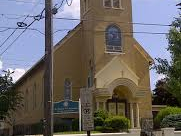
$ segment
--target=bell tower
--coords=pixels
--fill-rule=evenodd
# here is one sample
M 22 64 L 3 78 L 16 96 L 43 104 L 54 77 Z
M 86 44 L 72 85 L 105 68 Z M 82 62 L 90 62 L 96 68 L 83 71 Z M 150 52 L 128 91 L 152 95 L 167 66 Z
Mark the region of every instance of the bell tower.
M 82 49 L 83 51 L 87 56 L 84 55 L 83 60 L 87 63 L 85 67 L 85 69 L 89 69 L 86 73 L 85 75 L 87 75 L 88 71 L 90 71 L 90 67 L 94 67 L 93 68 L 95 74 L 101 69 L 113 58 L 115 54 L 117 55 L 124 54 L 127 49 L 125 48 L 127 45 L 129 40 L 127 39 L 133 37 L 132 30 L 133 32 L 132 17 L 132 5 L 131 0 L 80 0 L 80 13 L 82 22 L 83 38 L 84 43 L 82 44 L 84 45 Z M 90 62 L 91 62 L 92 65 L 90 66 Z
M 98 20 L 118 22 L 132 22 L 132 5 L 131 0 L 80 0 L 80 11 L 81 19 L 84 19 L 93 18 Z

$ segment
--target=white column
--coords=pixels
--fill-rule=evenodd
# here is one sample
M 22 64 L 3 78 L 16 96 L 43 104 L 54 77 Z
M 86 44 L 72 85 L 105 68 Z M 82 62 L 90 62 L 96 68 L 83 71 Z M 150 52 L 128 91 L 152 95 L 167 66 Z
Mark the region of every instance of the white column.
M 106 110 L 106 102 L 103 102 L 103 109 Z
M 133 107 L 133 103 L 130 103 L 130 112 L 131 124 L 131 128 L 134 128 L 134 114 Z
M 136 103 L 136 112 L 137 116 L 136 114 L 137 118 L 137 128 L 140 128 L 140 117 L 139 113 L 140 115 L 139 110 L 139 105 L 140 104 Z
M 82 121 L 81 118 L 82 118 L 81 114 L 82 116 L 81 111 L 81 99 L 79 97 L 79 131 L 81 131 L 81 129 L 82 123 L 81 125 Z
M 96 102 L 96 110 L 99 110 L 99 102 Z

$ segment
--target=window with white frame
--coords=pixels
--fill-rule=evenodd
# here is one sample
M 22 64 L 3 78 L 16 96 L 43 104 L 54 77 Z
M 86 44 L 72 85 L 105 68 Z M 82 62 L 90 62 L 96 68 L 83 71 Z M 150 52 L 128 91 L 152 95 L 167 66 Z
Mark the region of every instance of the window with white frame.
M 104 4 L 105 7 L 112 8 L 121 9 L 122 7 L 122 5 L 121 0 L 103 0 Z

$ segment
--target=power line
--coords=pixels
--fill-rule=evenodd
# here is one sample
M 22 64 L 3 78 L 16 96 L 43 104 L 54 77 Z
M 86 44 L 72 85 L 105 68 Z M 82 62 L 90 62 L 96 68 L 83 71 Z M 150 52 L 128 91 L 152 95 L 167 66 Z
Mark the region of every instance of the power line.
M 6 1 L 2 1 L 4 2 L 8 1 L 11 2 L 15 2 L 28 4 L 36 4 L 36 2 L 25 1 L 21 0 L 6 0 Z M 37 4 L 44 5 L 44 3 L 40 2 Z
M 96 21 L 105 22 L 109 22 L 114 23 L 112 22 L 117 23 L 128 24 L 133 25 L 131 24 L 136 25 L 141 25 L 156 26 L 164 26 L 169 27 L 173 25 L 167 24 L 153 23 L 148 23 L 134 22 L 129 22 L 115 21 L 102 20 L 98 19 L 94 19 L 90 20 L 91 19 L 85 19 L 71 18 L 66 18 L 54 17 L 54 19 L 67 20 L 73 21 L 71 20 L 80 21 Z
M 68 1 L 69 0 L 66 0 L 67 5 L 70 6 L 72 5 L 73 1 L 74 0 L 70 0 L 70 4 Z
M 53 19 L 61 20 L 74 21 L 93 21 L 108 22 L 112 22 L 117 23 L 128 24 L 133 25 L 131 24 L 136 25 L 151 26 L 158 26 L 169 27 L 173 25 L 170 24 L 154 23 L 150 23 L 138 22 L 131 22 L 115 21 L 111 21 L 105 20 L 95 19 L 89 20 L 91 19 L 84 19 L 72 18 L 68 18 L 54 17 Z M 13 16 L 17 16 L 17 18 L 16 17 L 14 18 L 9 18 L 11 19 L 15 19 L 21 18 L 26 16 L 28 15 L 14 14 L 0 14 L 2 16 L 6 17 L 7 19 L 10 17 L 7 17 L 8 15 Z M 33 18 L 36 16 L 30 15 L 27 17 Z M 55 7 L 57 5 L 56 3 Z M 41 17 L 44 18 L 44 17 L 45 16 Z M 57 8 L 59 8 L 58 6 Z
M 4 30 L 0 30 L 0 32 L 5 32 L 9 30 L 16 29 L 20 29 L 20 30 L 24 29 L 36 31 L 43 35 L 45 35 L 45 34 L 36 28 L 22 28 L 8 27 L 0 27 L 0 28 L 4 28 Z M 1 46 L 0 45 L 0 47 L 1 47 Z
M 29 60 L 21 59 L 16 59 L 12 58 L 14 59 L 10 58 L 4 58 L 3 56 L 2 60 L 5 61 L 10 61 L 23 62 L 30 62 L 34 63 L 38 61 L 33 60 Z
M 0 46 L 1 47 L 7 42 L 14 33 L 18 30 L 19 26 L 15 29 L 14 30 L 4 41 Z M 36 4 L 31 10 L 30 12 L 31 12 L 38 6 L 38 2 L 39 4 L 41 0 L 39 0 Z M 25 23 L 24 22 L 29 16 L 29 14 L 28 14 L 21 23 Z M 44 8 L 43 11 L 40 13 L 41 17 L 44 11 Z
M 21 28 L 19 26 L 15 29 L 14 30 L 4 41 L 0 46 L 1 48 L 10 38 L 18 29 L 19 28 Z M 39 1 L 37 4 L 36 2 L 36 4 L 32 9 L 31 11 L 33 11 L 36 7 L 37 6 L 40 1 L 40 0 Z M 23 21 L 19 23 L 24 23 L 24 22 L 29 16 L 28 14 Z M 44 11 L 44 8 L 40 14 L 40 15 L 41 17 L 42 16 L 42 15 Z M 42 18 L 40 17 L 40 20 Z M 35 21 L 35 16 L 34 19 Z M 28 28 L 27 26 L 26 28 Z M 39 20 L 38 19 L 38 21 L 39 21 Z M 25 30 L 26 30 L 26 29 L 25 28 Z M 20 33 L 20 35 L 21 35 L 21 34 Z M 19 37 L 19 36 L 18 35 L 18 37 Z
M 3 63 L 3 65 L 16 66 L 26 66 L 30 67 L 34 64 L 23 64 L 11 63 Z
M 7 19 L 20 19 L 24 17 L 28 16 L 27 15 L 23 15 L 13 14 L 0 14 L 1 16 Z M 30 16 L 29 14 L 28 18 L 29 17 L 33 18 L 35 16 Z M 9 16 L 17 16 L 15 17 L 7 17 Z
M 8 28 L 7 28 L 3 30 L 0 30 L 0 32 L 4 32 L 10 29 Z
M 130 32 L 132 31 L 128 32 L 130 31 L 125 32 L 127 31 L 123 32 L 125 31 L 119 33 L 130 34 L 134 34 L 132 33 L 141 34 L 151 34 L 155 35 L 153 34 L 158 35 L 163 35 L 164 33 L 164 35 L 169 33 L 161 32 L 153 32 L 139 31 L 134 31 Z M 76 31 L 73 29 L 60 29 L 56 30 L 53 34 L 58 33 L 56 32 L 69 31 Z M 91 30 L 81 30 L 84 31 L 97 32 L 106 33 L 106 31 L 101 31 L 95 30 L 97 31 Z
M 1 56 L 15 43 L 19 38 L 27 29 L 25 29 L 19 34 L 21 35 L 17 35 L 19 36 L 14 39 L 16 40 L 12 40 L 14 41 L 8 46 L 7 47 L 0 55 Z M 27 26 L 27 28 L 33 24 L 36 20 L 35 20 Z M 15 30 L 17 30 L 16 28 Z

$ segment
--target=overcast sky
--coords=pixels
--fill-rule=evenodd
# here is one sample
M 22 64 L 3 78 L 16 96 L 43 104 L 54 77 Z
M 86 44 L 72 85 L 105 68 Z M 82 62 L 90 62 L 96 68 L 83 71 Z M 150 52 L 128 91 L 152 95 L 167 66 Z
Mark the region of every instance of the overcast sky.
M 15 81 L 23 74 L 35 63 L 43 56 L 44 52 L 44 36 L 38 32 L 31 30 L 27 30 L 0 58 L 0 69 L 10 69 L 15 71 L 13 77 Z M 181 0 L 132 0 L 133 10 L 133 22 L 152 23 L 167 24 L 171 24 L 174 18 L 178 16 L 178 11 L 176 5 Z M 0 45 L 14 30 L 10 30 L 3 32 L 1 32 L 3 29 L 2 27 L 16 27 L 17 22 L 23 21 L 25 17 L 20 18 L 16 19 L 11 19 L 19 16 L 13 16 L 8 14 L 26 15 L 28 14 L 32 15 L 36 15 L 40 13 L 44 7 L 43 0 L 23 0 L 27 2 L 27 3 L 17 2 L 9 0 L 0 0 L 0 40 Z M 134 34 L 134 36 L 137 40 L 152 57 L 155 58 L 160 57 L 165 58 L 169 58 L 169 54 L 166 50 L 167 44 L 166 35 L 156 35 L 138 34 Z M 79 0 L 73 0 L 71 7 L 64 4 L 60 9 L 58 14 L 56 15 L 57 17 L 80 18 Z M 54 21 L 54 31 L 67 28 L 70 29 L 74 28 L 80 21 L 55 20 Z M 168 33 L 169 27 L 148 26 L 144 26 L 134 25 L 134 31 L 159 32 Z M 4 51 L 23 30 L 17 30 L 14 34 L 0 49 L 0 54 Z M 153 71 L 151 71 L 151 86 L 153 90 L 156 81 L 162 77 L 162 75 L 158 75 Z M 30 28 L 37 28 L 39 31 L 44 32 L 44 19 L 36 22 Z M 62 31 L 54 34 L 54 45 L 66 35 L 67 31 Z M 34 19 L 28 17 L 25 22 L 28 24 Z M 62 0 L 54 0 L 54 4 L 60 4 Z M 33 2 L 29 4 L 28 2 Z

